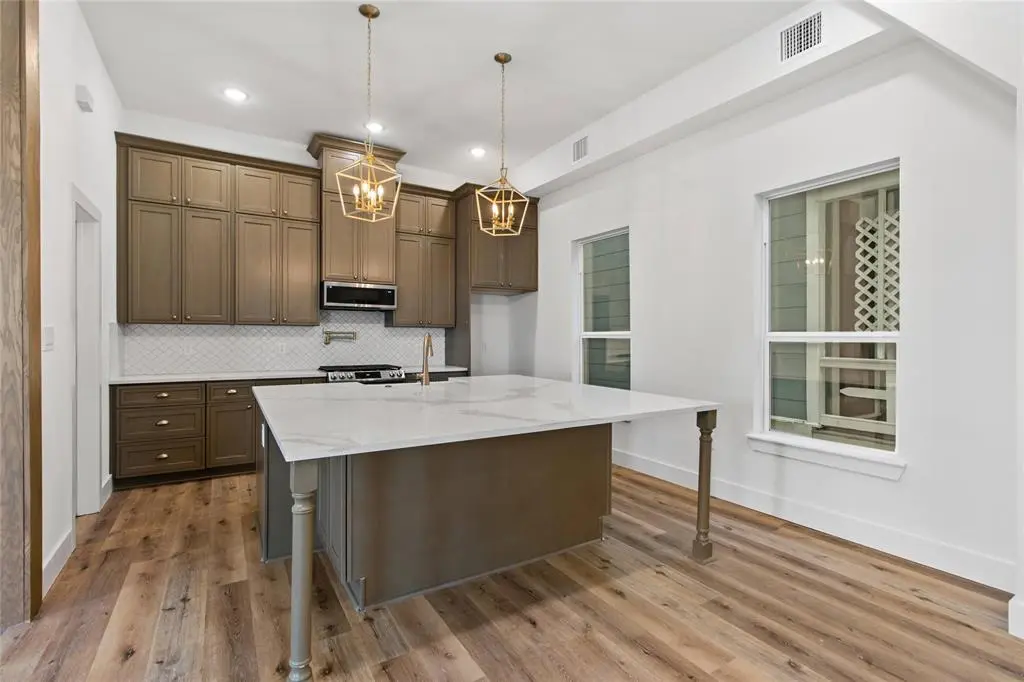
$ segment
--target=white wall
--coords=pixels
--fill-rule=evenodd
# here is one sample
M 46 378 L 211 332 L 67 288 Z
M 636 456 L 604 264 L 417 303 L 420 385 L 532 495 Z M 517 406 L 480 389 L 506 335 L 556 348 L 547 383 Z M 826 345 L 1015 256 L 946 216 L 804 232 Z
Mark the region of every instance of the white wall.
M 73 334 L 74 297 L 73 280 L 75 270 L 73 185 L 101 212 L 103 253 L 114 254 L 116 234 L 116 154 L 113 134 L 122 108 L 77 3 L 50 0 L 40 3 L 40 60 L 42 325 L 54 329 L 54 347 L 42 355 L 43 499 L 43 537 L 44 589 L 48 589 L 70 551 L 74 514 L 72 506 L 73 478 L 71 425 L 75 352 Z M 82 113 L 75 102 L 75 85 L 85 85 L 94 97 L 94 112 Z M 103 288 L 113 293 L 115 285 L 114 259 L 103 260 Z M 112 296 L 103 298 L 102 319 L 112 323 L 116 313 Z M 108 414 L 104 405 L 101 454 L 109 448 Z M 101 456 L 103 480 L 109 478 L 108 458 Z M 109 358 L 109 336 L 104 333 L 102 358 Z
M 872 5 L 910 28 L 929 41 L 988 74 L 1010 91 L 1018 81 L 1019 37 L 1017 14 L 1020 10 L 1020 3 L 1003 0 L 982 2 L 945 1 L 911 2 L 904 0 L 866 0 Z
M 510 373 L 510 304 L 516 297 L 496 295 L 474 294 L 471 300 L 471 372 L 476 375 L 498 375 Z
M 511 302 L 512 369 L 568 380 L 573 366 L 571 241 L 628 225 L 631 233 L 632 375 L 634 389 L 713 399 L 722 403 L 715 439 L 714 494 L 839 536 L 1006 589 L 1013 589 L 1016 522 L 1014 482 L 1014 266 L 1014 108 L 1011 96 L 942 54 L 919 43 L 874 59 L 607 172 L 542 198 L 538 292 Z M 896 157 L 901 158 L 901 323 L 898 451 L 909 463 L 901 480 L 896 482 L 753 452 L 747 444 L 758 380 L 761 222 L 757 194 Z M 654 420 L 616 428 L 617 458 L 650 472 L 694 487 L 698 439 L 693 424 Z

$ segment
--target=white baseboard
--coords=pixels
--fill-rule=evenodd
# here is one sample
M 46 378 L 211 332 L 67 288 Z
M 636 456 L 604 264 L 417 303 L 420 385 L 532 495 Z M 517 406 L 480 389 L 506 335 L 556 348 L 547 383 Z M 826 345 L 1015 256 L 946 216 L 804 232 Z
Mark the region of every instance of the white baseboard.
M 1006 591 L 1014 590 L 1015 566 L 1013 562 L 917 535 L 807 503 L 713 477 L 712 493 L 715 497 L 844 539 Z M 614 450 L 613 459 L 616 464 L 692 489 L 697 488 L 697 472 L 661 462 L 624 450 Z M 1024 613 L 1019 617 L 1020 627 L 1024 630 Z M 1024 610 L 1024 605 L 1018 605 L 1018 609 Z
M 44 596 L 48 591 L 71 555 L 75 547 L 73 527 L 68 529 L 67 533 L 58 545 L 44 561 L 42 579 L 43 583 L 42 588 L 42 592 Z
M 100 495 L 100 510 L 102 510 L 112 493 L 112 476 L 108 475 L 102 485 Z
M 1009 633 L 1024 640 L 1024 593 L 1020 593 L 1009 601 Z

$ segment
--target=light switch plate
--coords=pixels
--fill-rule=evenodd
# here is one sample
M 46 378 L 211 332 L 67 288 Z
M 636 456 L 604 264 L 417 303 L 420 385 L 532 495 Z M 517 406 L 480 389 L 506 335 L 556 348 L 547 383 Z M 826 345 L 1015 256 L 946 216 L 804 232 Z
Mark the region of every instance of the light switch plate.
M 55 338 L 55 331 L 53 326 L 44 326 L 42 330 L 42 352 L 48 352 L 54 350 Z

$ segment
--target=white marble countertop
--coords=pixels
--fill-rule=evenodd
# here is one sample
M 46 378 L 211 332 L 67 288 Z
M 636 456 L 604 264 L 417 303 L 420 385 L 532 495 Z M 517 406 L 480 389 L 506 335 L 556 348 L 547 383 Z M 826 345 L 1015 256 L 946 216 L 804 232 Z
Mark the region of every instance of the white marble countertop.
M 110 377 L 109 383 L 115 385 L 217 381 L 244 381 L 264 379 L 309 378 L 325 377 L 325 373 L 314 368 L 313 370 L 270 370 L 239 372 L 212 372 L 150 375 L 137 375 L 115 376 Z M 464 367 L 443 365 L 430 367 L 430 372 L 434 374 L 464 372 L 469 370 Z M 421 371 L 421 367 L 402 367 L 407 374 L 417 374 Z
M 266 421 L 280 447 L 285 460 L 291 462 L 411 447 L 617 422 L 656 415 L 693 413 L 718 408 L 714 402 L 600 387 L 515 375 L 458 378 L 424 387 L 418 384 L 374 385 L 346 384 L 320 384 L 255 387 L 254 392 Z

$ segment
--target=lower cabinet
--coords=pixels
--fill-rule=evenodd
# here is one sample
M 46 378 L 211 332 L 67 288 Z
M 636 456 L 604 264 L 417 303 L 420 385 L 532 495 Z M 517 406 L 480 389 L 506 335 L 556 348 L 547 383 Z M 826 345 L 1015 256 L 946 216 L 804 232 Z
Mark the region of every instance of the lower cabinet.
M 250 381 L 192 382 L 111 386 L 111 467 L 116 488 L 182 478 L 197 478 L 220 473 L 235 473 L 255 467 L 259 438 L 257 408 L 252 391 L 254 385 L 290 384 L 325 381 L 323 378 L 301 379 L 300 378 Z
M 206 468 L 212 468 L 255 463 L 255 454 L 253 434 L 255 420 L 252 402 L 219 403 L 207 405 L 207 435 Z

